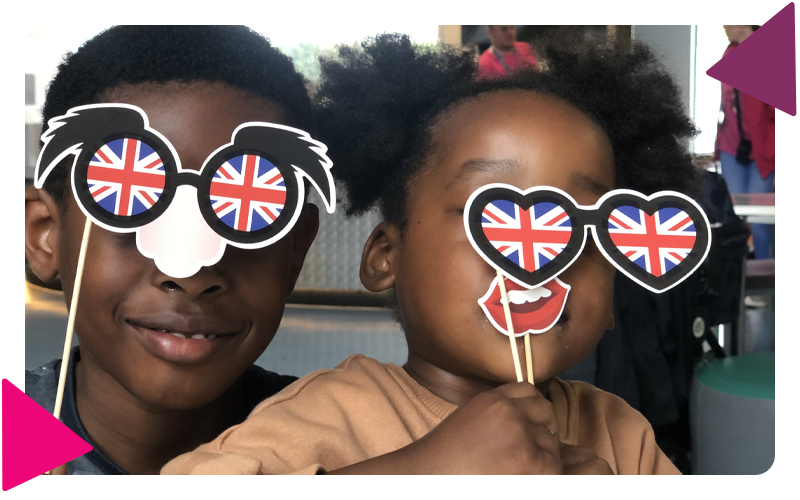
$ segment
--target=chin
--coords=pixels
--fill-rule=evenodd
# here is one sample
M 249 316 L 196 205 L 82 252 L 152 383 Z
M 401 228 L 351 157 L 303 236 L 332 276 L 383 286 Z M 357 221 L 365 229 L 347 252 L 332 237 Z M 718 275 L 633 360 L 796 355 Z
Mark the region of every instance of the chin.
M 139 380 L 125 387 L 132 395 L 154 409 L 169 411 L 189 411 L 199 409 L 217 400 L 234 382 L 227 383 L 220 377 L 209 379 L 196 379 L 187 374 L 167 373 L 162 373 L 160 378 L 157 374 L 151 372 L 151 378 Z

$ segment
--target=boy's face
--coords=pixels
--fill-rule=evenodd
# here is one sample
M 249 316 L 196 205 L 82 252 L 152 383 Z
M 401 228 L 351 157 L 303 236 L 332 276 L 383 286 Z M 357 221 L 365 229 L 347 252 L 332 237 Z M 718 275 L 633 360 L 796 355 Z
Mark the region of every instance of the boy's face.
M 608 140 L 600 128 L 583 113 L 559 100 L 524 91 L 504 91 L 487 94 L 458 106 L 433 128 L 434 152 L 418 177 L 412 181 L 407 207 L 408 222 L 397 251 L 394 282 L 411 354 L 451 373 L 474 380 L 502 383 L 516 381 L 508 338 L 493 328 L 478 304 L 497 273 L 478 255 L 466 236 L 462 213 L 469 195 L 481 185 L 500 181 L 523 189 L 541 185 L 554 186 L 567 192 L 581 205 L 591 205 L 615 185 L 614 157 Z M 581 256 L 559 278 L 572 287 L 561 320 L 544 334 L 531 335 L 534 374 L 537 381 L 547 380 L 579 362 L 597 343 L 605 330 L 613 326 L 612 305 L 614 270 L 589 238 Z
M 76 330 L 80 340 L 82 362 L 107 374 L 139 400 L 159 408 L 194 409 L 212 402 L 231 386 L 268 346 L 277 330 L 288 294 L 292 289 L 317 228 L 319 212 L 308 204 L 293 230 L 276 244 L 257 250 L 243 250 L 228 245 L 220 262 L 188 278 L 174 279 L 160 272 L 151 260 L 139 254 L 134 233 L 117 234 L 93 225 L 91 230 L 76 320 Z M 184 169 L 198 170 L 209 153 L 229 142 L 235 126 L 248 121 L 287 123 L 281 107 L 220 83 L 140 84 L 117 88 L 103 96 L 105 101 L 134 104 L 146 112 L 151 126 L 163 134 L 174 145 Z M 70 301 L 85 218 L 69 191 L 65 212 L 53 214 L 53 260 L 64 287 L 66 300 Z M 46 259 L 29 258 L 33 269 L 41 278 L 52 274 Z M 25 231 L 37 231 L 30 223 Z

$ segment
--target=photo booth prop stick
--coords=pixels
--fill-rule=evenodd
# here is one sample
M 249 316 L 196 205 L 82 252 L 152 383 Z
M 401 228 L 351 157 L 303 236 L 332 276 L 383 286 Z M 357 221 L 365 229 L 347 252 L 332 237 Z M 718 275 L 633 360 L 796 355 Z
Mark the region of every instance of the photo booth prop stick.
M 77 309 L 81 286 L 83 271 L 91 228 L 91 221 L 87 218 L 85 223 L 76 271 L 75 279 L 68 318 L 68 322 L 63 349 L 55 402 L 54 406 L 53 415 L 56 419 L 60 419 L 60 414 L 63 403 L 63 398 L 71 352 L 71 346 L 73 337 L 75 317 Z M 52 471 L 46 471 L 44 475 L 51 475 Z
M 526 353 L 526 365 L 527 379 L 530 384 L 533 385 L 535 384 L 533 372 L 532 359 L 532 354 L 530 340 L 530 333 L 526 332 L 524 336 L 524 342 Z
M 178 154 L 168 139 L 151 127 L 144 111 L 135 106 L 124 104 L 95 104 L 72 108 L 64 115 L 51 119 L 42 138 L 44 145 L 36 165 L 34 184 L 39 189 L 59 162 L 71 154 L 74 158 L 71 175 L 73 193 L 80 208 L 93 223 L 107 230 L 120 233 L 135 232 L 138 250 L 152 260 L 163 273 L 175 278 L 184 278 L 195 274 L 201 267 L 215 265 L 221 258 L 227 245 L 246 249 L 261 248 L 274 243 L 290 231 L 299 217 L 305 200 L 305 180 L 309 181 L 319 193 L 327 211 L 331 214 L 335 208 L 335 187 L 330 171 L 332 163 L 326 155 L 327 148 L 304 131 L 281 125 L 262 122 L 244 122 L 234 130 L 230 143 L 222 145 L 205 160 L 199 171 L 183 169 Z
M 583 249 L 590 229 L 598 248 L 615 267 L 643 287 L 656 293 L 662 293 L 679 284 L 698 268 L 710 251 L 711 237 L 708 219 L 698 204 L 686 195 L 671 191 L 659 192 L 649 196 L 630 190 L 621 189 L 608 192 L 592 206 L 581 206 L 567 193 L 557 188 L 542 186 L 523 191 L 511 185 L 496 183 L 478 188 L 467 201 L 464 213 L 465 229 L 470 242 L 482 258 L 497 271 L 501 290 L 506 328 L 502 328 L 491 305 L 494 286 L 478 302 L 496 328 L 503 333 L 514 335 L 503 276 L 530 293 L 560 294 L 561 301 L 553 302 L 546 324 L 524 326 L 526 333 L 542 333 L 554 325 L 563 312 L 569 286 L 556 278 L 575 261 Z M 529 336 L 526 340 L 526 350 L 530 349 Z M 538 318 L 548 316 L 542 312 Z
M 91 228 L 91 220 L 87 218 L 85 224 L 76 271 L 69 313 L 64 345 L 63 348 L 62 359 L 53 415 L 56 419 L 60 419 L 60 415 L 65 387 L 67 369 L 69 364 L 74 328 L 76 314 L 81 287 L 83 271 L 87 251 Z
M 513 281 L 507 279 L 501 272 L 497 270 L 497 278 L 493 279 L 487 292 L 478 301 L 481 308 L 494 327 L 502 333 L 511 336 L 524 337 L 525 345 L 527 380 L 532 383 L 534 379 L 530 335 L 546 332 L 556 324 L 562 313 L 571 287 L 556 277 L 539 287 L 532 288 L 524 287 Z M 512 340 L 512 354 L 516 345 Z
M 497 272 L 497 278 L 501 295 L 508 334 L 518 382 L 522 382 L 523 378 L 520 364 L 519 355 L 516 343 L 516 337 L 514 333 L 513 325 L 503 276 L 499 270 Z M 529 368 L 531 364 L 530 355 L 528 355 L 527 360 Z M 526 348 L 530 345 L 527 343 Z M 529 380 L 533 377 L 529 376 Z
M 136 233 L 137 248 L 145 256 L 154 260 L 160 271 L 173 278 L 186 278 L 198 272 L 201 267 L 214 265 L 222 258 L 226 245 L 247 249 L 263 248 L 277 241 L 290 231 L 300 215 L 305 199 L 305 180 L 309 181 L 319 193 L 327 211 L 332 214 L 335 208 L 335 187 L 330 171 L 332 163 L 326 155 L 327 148 L 304 131 L 281 125 L 263 122 L 244 122 L 234 130 L 231 141 L 212 152 L 198 171 L 183 170 L 176 149 L 162 134 L 151 128 L 144 110 L 128 104 L 93 104 L 70 109 L 66 114 L 51 119 L 42 138 L 44 144 L 35 167 L 34 184 L 39 190 L 60 162 L 72 154 L 71 186 L 76 202 L 87 217 L 78 262 L 65 341 L 54 412 L 57 419 L 60 415 L 84 265 L 92 223 L 116 233 Z

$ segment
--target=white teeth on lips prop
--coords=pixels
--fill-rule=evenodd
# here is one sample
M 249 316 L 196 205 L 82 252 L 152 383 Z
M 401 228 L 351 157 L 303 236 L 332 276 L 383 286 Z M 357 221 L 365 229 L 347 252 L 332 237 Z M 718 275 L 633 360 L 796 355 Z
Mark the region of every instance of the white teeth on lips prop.
M 521 291 L 513 290 L 507 293 L 509 302 L 515 304 L 520 304 L 536 302 L 543 297 L 550 297 L 553 293 L 542 287 L 537 287 L 530 290 Z
M 506 278 L 504 281 L 506 288 L 512 320 L 512 326 L 516 337 L 521 337 L 526 333 L 541 334 L 551 329 L 559 320 L 563 313 L 569 292 L 571 287 L 556 277 L 538 287 L 530 289 Z M 492 281 L 486 294 L 478 300 L 479 305 L 493 326 L 503 334 L 507 335 L 505 314 L 498 280 L 496 276 Z

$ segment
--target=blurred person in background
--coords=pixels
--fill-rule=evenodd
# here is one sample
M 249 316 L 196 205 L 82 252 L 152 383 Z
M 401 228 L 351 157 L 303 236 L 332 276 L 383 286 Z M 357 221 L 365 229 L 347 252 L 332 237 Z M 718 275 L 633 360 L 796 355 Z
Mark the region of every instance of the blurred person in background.
M 729 192 L 734 194 L 747 193 L 775 193 L 775 111 L 773 107 L 737 90 L 723 82 L 722 86 L 721 105 L 715 149 L 715 159 L 720 162 L 721 172 L 728 186 Z M 774 224 L 751 224 L 755 257 L 759 259 L 774 258 Z M 730 42 L 723 57 L 739 45 L 759 27 L 754 25 L 725 25 L 724 29 Z M 741 70 L 748 71 L 748 67 Z
M 505 76 L 521 66 L 530 66 L 537 67 L 537 58 L 530 45 L 524 42 L 518 42 L 516 36 L 516 30 L 514 25 L 487 25 L 486 31 L 492 45 L 482 54 L 479 60 L 479 78 L 495 78 Z

